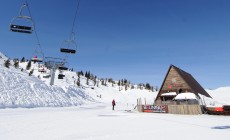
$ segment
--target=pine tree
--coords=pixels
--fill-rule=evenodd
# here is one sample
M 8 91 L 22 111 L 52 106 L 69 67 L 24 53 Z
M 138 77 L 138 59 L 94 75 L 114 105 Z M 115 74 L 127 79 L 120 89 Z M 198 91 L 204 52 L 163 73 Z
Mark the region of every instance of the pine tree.
M 5 67 L 9 68 L 10 64 L 10 60 L 8 60 L 10 59 L 6 60 L 4 64 L 5 66 Z
M 23 57 L 20 62 L 21 62 L 21 63 L 26 61 L 24 57 Z
M 80 87 L 80 77 L 78 77 L 77 84 L 78 87 Z
M 87 70 L 85 73 L 85 76 L 87 79 L 88 75 Z
M 91 79 L 91 74 L 89 70 L 88 74 L 88 78 Z
M 97 80 L 97 76 L 95 76 L 93 82 L 94 80 L 94 86 L 96 86 Z
M 131 88 L 132 89 L 134 89 L 134 85 L 132 83 Z
M 19 67 L 19 63 L 18 59 L 15 59 L 14 62 L 14 67 L 17 68 Z
M 119 79 L 118 84 L 119 87 L 121 85 L 121 81 Z
M 34 70 L 33 69 L 29 72 L 29 76 L 31 76 L 32 75 Z
M 26 68 L 28 71 L 31 67 L 31 61 L 29 61 L 26 67 Z
M 149 83 L 146 83 L 145 89 L 146 88 L 147 90 L 151 90 L 151 87 Z
M 83 71 L 82 70 L 81 72 L 80 72 L 83 77 L 84 75 Z
M 89 85 L 89 78 L 87 76 L 86 85 Z

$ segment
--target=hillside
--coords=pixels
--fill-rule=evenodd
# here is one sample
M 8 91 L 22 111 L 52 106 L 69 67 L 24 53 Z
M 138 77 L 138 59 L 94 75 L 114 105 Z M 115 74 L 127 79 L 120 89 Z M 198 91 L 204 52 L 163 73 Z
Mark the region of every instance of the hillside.
M 94 86 L 93 81 L 89 80 L 89 85 L 86 85 L 86 78 L 80 75 L 81 85 L 79 88 L 76 84 L 77 78 L 76 72 L 69 71 L 65 71 L 61 72 L 66 76 L 62 79 L 58 79 L 59 70 L 56 71 L 54 86 L 49 86 L 50 78 L 42 78 L 45 76 L 50 75 L 50 71 L 42 65 L 32 63 L 30 71 L 26 69 L 27 62 L 19 63 L 19 68 L 14 68 L 12 60 L 10 68 L 6 68 L 4 65 L 4 61 L 7 60 L 7 57 L 0 53 L 1 58 L 0 59 L 0 82 L 2 83 L 0 86 L 1 93 L 0 100 L 0 108 L 4 108 L 27 107 L 29 108 L 34 107 L 52 107 L 73 106 L 97 102 L 110 103 L 114 98 L 117 102 L 118 106 L 124 104 L 126 105 L 126 107 L 132 108 L 135 106 L 137 98 L 145 98 L 148 103 L 153 103 L 153 98 L 157 94 L 148 90 L 132 89 L 125 90 L 124 86 L 122 91 L 119 90 L 119 86 L 108 83 L 107 86 L 102 85 Z M 43 73 L 38 70 L 44 68 L 46 72 Z M 32 68 L 33 72 L 32 76 L 28 76 Z
M 76 72 L 67 70 L 63 71 L 57 70 L 55 76 L 54 85 L 50 87 L 50 70 L 45 67 L 44 65 L 36 63 L 32 63 L 30 69 L 26 71 L 27 62 L 19 62 L 19 68 L 15 68 L 12 60 L 10 68 L 5 68 L 4 63 L 8 58 L 4 54 L 0 53 L 0 81 L 1 83 L 0 88 L 1 92 L 0 101 L 0 108 L 6 108 L 25 107 L 29 108 L 36 107 L 51 107 L 74 106 L 81 105 L 91 103 L 99 102 L 103 103 L 110 104 L 113 99 L 115 99 L 117 103 L 117 107 L 123 109 L 133 109 L 135 106 L 138 98 L 142 98 L 142 102 L 148 104 L 153 104 L 155 98 L 158 92 L 153 92 L 148 90 L 142 89 L 137 88 L 137 84 L 133 86 L 135 87 L 131 89 L 130 86 L 126 91 L 124 86 L 120 86 L 107 82 L 106 86 L 101 83 L 99 79 L 97 79 L 97 84 L 93 84 L 95 82 L 90 79 L 87 86 L 87 77 L 80 75 L 80 85 L 82 86 L 77 86 L 76 81 L 78 80 L 78 76 Z M 225 105 L 230 103 L 230 87 L 223 87 L 213 90 L 206 90 L 213 98 L 213 99 L 202 97 L 203 102 L 208 106 L 220 106 Z M 59 79 L 57 75 L 61 73 L 65 75 L 64 79 Z M 29 73 L 33 68 L 33 74 L 29 77 Z

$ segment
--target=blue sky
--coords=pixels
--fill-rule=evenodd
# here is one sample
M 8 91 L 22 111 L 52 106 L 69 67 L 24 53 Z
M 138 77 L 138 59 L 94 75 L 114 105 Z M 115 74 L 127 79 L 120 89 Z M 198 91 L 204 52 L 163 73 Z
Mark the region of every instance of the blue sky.
M 147 0 L 141 1 L 137 0 L 81 0 L 74 30 L 76 34 L 78 49 L 77 47 L 78 54 L 68 56 L 68 66 L 77 71 L 81 70 L 86 71 L 90 70 L 94 74 L 102 78 L 107 78 L 120 79 L 125 78 L 134 83 L 149 83 L 152 85 L 160 87 L 171 63 L 188 72 L 205 88 L 215 88 L 225 86 L 230 86 L 230 25 L 230 1 L 226 0 Z M 77 0 L 27 0 L 36 26 L 36 30 L 45 56 L 60 57 L 65 57 L 59 52 L 62 42 L 69 37 L 77 4 Z M 1 0 L 0 5 L 0 40 L 1 42 L 0 51 L 4 53 L 11 58 L 21 58 L 24 56 L 29 59 L 33 54 L 37 43 L 35 34 L 29 35 L 25 34 L 13 33 L 9 31 L 9 25 L 13 17 L 18 15 L 19 9 L 24 0 Z

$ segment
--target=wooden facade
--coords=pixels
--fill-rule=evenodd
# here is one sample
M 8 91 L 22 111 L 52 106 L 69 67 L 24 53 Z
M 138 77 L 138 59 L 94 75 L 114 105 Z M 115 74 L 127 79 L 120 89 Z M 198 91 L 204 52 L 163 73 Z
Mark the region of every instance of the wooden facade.
M 161 96 L 163 93 L 174 92 L 178 93 L 177 94 L 186 92 L 190 92 L 194 93 L 199 97 L 198 93 L 204 95 L 208 97 L 211 97 L 201 86 L 190 74 L 184 71 L 173 65 L 170 65 L 170 66 L 164 80 L 162 85 L 159 91 L 155 101 L 156 104 L 162 104 L 162 100 L 164 102 L 169 102 L 177 95 Z

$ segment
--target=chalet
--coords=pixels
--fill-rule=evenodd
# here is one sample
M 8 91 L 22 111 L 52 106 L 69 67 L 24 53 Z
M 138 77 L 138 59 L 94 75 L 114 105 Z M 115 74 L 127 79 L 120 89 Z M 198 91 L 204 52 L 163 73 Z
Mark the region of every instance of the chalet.
M 170 66 L 167 73 L 165 77 L 162 85 L 155 100 L 155 104 L 158 105 L 175 103 L 175 101 L 173 101 L 178 94 L 183 93 L 190 93 L 190 96 L 191 97 L 192 97 L 191 95 L 194 94 L 194 99 L 199 98 L 199 94 L 212 98 L 193 77 L 192 75 L 188 73 L 173 65 L 170 65 Z

